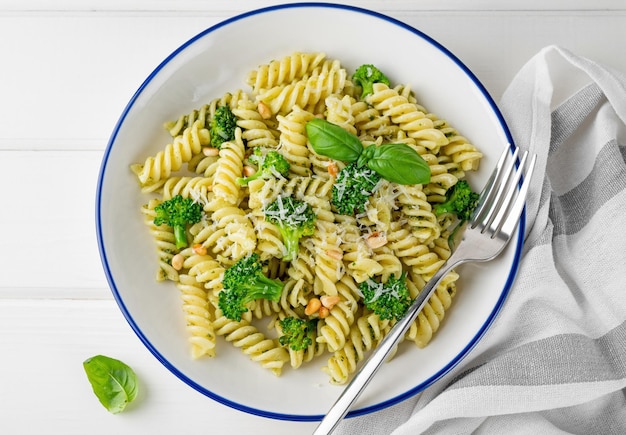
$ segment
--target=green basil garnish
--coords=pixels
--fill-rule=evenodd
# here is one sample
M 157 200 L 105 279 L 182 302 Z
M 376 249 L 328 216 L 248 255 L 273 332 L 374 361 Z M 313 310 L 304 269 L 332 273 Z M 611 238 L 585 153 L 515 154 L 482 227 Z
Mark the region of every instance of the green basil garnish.
M 320 118 L 315 118 L 307 122 L 306 129 L 309 141 L 315 152 L 333 159 L 351 163 L 356 161 L 357 167 L 367 166 L 388 181 L 406 185 L 419 184 L 429 183 L 431 174 L 429 165 L 413 148 L 405 144 L 384 144 L 379 146 L 373 145 L 364 148 L 361 142 L 357 136 L 330 122 Z
M 84 361 L 83 365 L 89 381 L 95 394 L 103 406 L 110 412 L 115 414 L 124 410 L 127 404 L 134 400 L 137 396 L 138 388 L 137 377 L 133 370 L 126 364 L 118 360 L 102 355 L 97 355 Z
M 320 118 L 314 118 L 306 123 L 306 132 L 311 145 L 317 154 L 323 155 L 333 159 L 348 162 L 353 162 L 357 160 L 363 151 L 363 146 L 360 140 L 354 135 L 337 125 Z
M 374 149 L 371 156 L 367 161 L 368 167 L 376 172 L 382 177 L 389 181 L 404 185 L 421 184 L 427 184 L 430 180 L 430 168 L 427 162 L 412 148 L 405 144 L 385 144 L 378 146 L 374 146 L 366 147 Z
M 367 164 L 373 157 L 376 151 L 377 146 L 373 145 L 372 145 L 365 147 L 363 151 L 357 160 L 357 167 L 361 167 Z

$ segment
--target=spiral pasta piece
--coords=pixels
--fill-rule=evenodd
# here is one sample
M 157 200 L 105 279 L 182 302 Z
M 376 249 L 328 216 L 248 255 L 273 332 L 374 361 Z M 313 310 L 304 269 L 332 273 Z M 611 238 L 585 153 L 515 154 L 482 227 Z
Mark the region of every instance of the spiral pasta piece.
M 164 123 L 164 127 L 173 138 L 181 134 L 186 128 L 192 128 L 194 124 L 205 128 L 208 124 L 209 119 L 214 115 L 211 111 L 213 108 L 210 104 L 205 104 L 199 109 L 193 109 L 190 113 L 182 115 L 175 120 Z
M 209 151 L 215 155 L 205 155 L 203 149 L 203 152 L 195 156 L 188 162 L 187 167 L 188 171 L 202 176 L 208 180 L 206 181 L 212 183 L 218 164 L 219 154 L 213 150 Z
M 319 295 L 337 295 L 336 283 L 341 279 L 345 272 L 343 261 L 343 253 L 340 247 L 340 241 L 337 235 L 338 229 L 334 223 L 319 220 L 316 223 L 317 230 L 314 235 L 307 239 L 309 250 L 313 253 L 315 260 L 315 271 L 314 292 Z
M 378 110 L 364 101 L 356 101 L 351 109 L 355 120 L 355 125 L 360 137 L 371 137 L 369 138 L 386 137 L 395 135 L 401 130 L 398 126 L 393 124 L 389 116 L 385 116 Z
M 441 259 L 446 260 L 451 256 L 452 252 L 449 241 L 449 231 L 448 231 L 442 233 L 442 236 L 434 240 L 431 246 L 431 250 L 437 254 Z M 448 230 L 450 228 L 445 228 Z
M 334 183 L 333 179 L 322 177 L 292 177 L 287 183 L 283 184 L 282 191 L 284 194 L 293 196 L 308 203 L 313 209 L 319 221 L 333 222 L 335 218 L 331 208 L 330 201 L 332 194 L 332 187 Z
M 318 178 L 326 180 L 334 179 L 341 168 L 342 168 L 346 165 L 341 162 L 335 161 L 326 156 L 316 154 L 309 142 L 307 142 L 307 147 L 309 150 L 309 155 L 310 165 L 312 173 L 311 178 Z
M 357 284 L 353 278 L 349 274 L 344 274 L 336 285 L 337 291 L 338 294 L 345 303 L 350 308 L 354 315 L 355 315 L 360 306 L 359 305 L 359 301 L 361 300 L 362 296 Z
M 295 279 L 290 277 L 285 282 L 281 297 L 280 304 L 286 314 L 292 316 L 298 316 L 297 311 L 303 311 L 300 309 L 307 305 L 310 296 L 312 292 L 312 288 L 303 278 Z
M 204 285 L 205 288 L 212 291 L 213 293 L 217 293 L 222 287 L 221 282 L 225 268 L 215 259 L 209 255 L 195 254 L 187 257 L 184 261 L 183 268 L 187 270 L 189 276 L 194 278 L 198 283 Z
M 301 242 L 297 257 L 291 262 L 287 272 L 289 278 L 297 280 L 303 279 L 306 284 L 312 287 L 315 279 L 315 259 L 311 252 Z
M 141 185 L 145 186 L 157 183 L 162 180 L 169 177 L 174 172 L 180 170 L 184 163 L 189 162 L 193 156 L 201 152 L 202 147 L 210 144 L 210 137 L 207 130 L 200 125 L 200 121 L 196 121 L 193 126 L 186 129 L 162 150 L 158 152 L 155 156 L 148 157 L 143 164 L 132 165 L 131 170 L 136 174 Z
M 320 177 L 305 177 L 293 175 L 289 179 L 281 178 L 277 178 L 266 180 L 254 180 L 248 184 L 249 191 L 248 206 L 252 209 L 262 209 L 264 206 L 273 201 L 280 195 L 287 196 L 293 196 L 298 199 L 308 202 L 314 209 L 319 219 L 331 222 L 334 221 L 334 215 L 328 202 L 332 194 L 333 179 Z
M 249 216 L 255 232 L 257 240 L 257 250 L 260 251 L 260 257 L 263 262 L 272 258 L 282 258 L 286 249 L 279 230 L 277 226 L 265 220 L 264 214 L 261 209 L 253 209 Z
M 323 63 L 326 57 L 325 53 L 321 52 L 305 53 L 296 52 L 277 60 L 261 65 L 249 73 L 246 79 L 247 84 L 251 86 L 254 92 L 258 93 L 271 88 L 291 83 L 296 80 L 301 79 L 312 72 Z
M 393 123 L 399 126 L 410 137 L 415 139 L 417 144 L 421 145 L 431 150 L 436 150 L 440 147 L 447 144 L 448 140 L 442 132 L 434 127 L 433 121 L 414 103 L 410 102 L 406 96 L 401 94 L 396 90 L 383 83 L 375 83 L 373 86 L 373 93 L 366 97 L 366 101 L 372 105 L 384 115 L 389 117 Z
M 212 180 L 205 177 L 190 177 L 185 176 L 181 177 L 171 177 L 165 181 L 161 189 L 163 200 L 168 200 L 179 194 L 185 198 L 190 198 L 204 206 L 208 204 L 212 197 Z
M 355 103 L 355 99 L 349 95 L 340 95 L 334 94 L 327 97 L 325 101 L 327 111 L 326 120 L 341 127 L 352 134 L 356 134 L 357 130 L 355 126 L 355 118 L 352 112 L 352 109 Z
M 237 116 L 237 124 L 242 130 L 242 138 L 248 148 L 262 147 L 275 148 L 279 145 L 274 133 L 259 111 L 258 105 L 251 101 L 240 101 L 238 106 L 233 110 L 233 114 Z
M 307 176 L 311 174 L 309 155 L 309 150 L 307 146 L 307 139 L 305 129 L 306 122 L 313 118 L 313 114 L 305 110 L 302 110 L 297 107 L 285 116 L 277 115 L 278 125 L 278 129 L 280 132 L 280 149 L 282 154 L 291 165 L 290 172 L 299 176 Z
M 209 305 L 206 291 L 200 283 L 193 277 L 185 274 L 181 274 L 176 285 L 181 292 L 182 306 L 186 323 L 186 328 L 189 334 L 188 340 L 191 345 L 191 353 L 193 360 L 205 356 L 211 357 L 215 356 L 216 339 L 209 309 Z
M 176 244 L 174 233 L 172 228 L 164 225 L 156 226 L 153 221 L 156 215 L 154 208 L 162 202 L 157 199 L 153 199 L 141 207 L 141 211 L 144 217 L 144 223 L 148 228 L 156 247 L 158 262 L 158 269 L 156 275 L 156 281 L 162 281 L 167 280 L 178 281 L 178 271 L 172 267 L 172 258 L 178 251 Z
M 257 300 L 250 306 L 250 310 L 252 313 L 253 318 L 262 319 L 270 317 L 282 312 L 282 308 L 280 304 L 276 302 L 264 299 Z
M 332 188 L 334 181 L 329 178 L 319 177 L 291 177 L 283 187 L 283 189 L 286 194 L 293 195 L 298 198 L 303 199 L 312 199 L 317 198 L 329 200 L 332 195 Z M 330 209 L 330 207 L 323 207 L 326 209 Z
M 365 206 L 365 214 L 357 216 L 357 221 L 360 225 L 368 227 L 374 227 L 373 232 L 385 232 L 389 230 L 393 218 L 394 220 L 394 211 L 399 208 L 397 198 L 400 193 L 398 184 L 388 182 L 382 179 L 374 193 L 371 200 Z
M 382 271 L 376 275 L 381 277 L 381 282 L 386 282 L 391 275 L 400 276 L 403 271 L 403 266 L 401 261 L 394 253 L 388 243 L 373 250 L 373 259 L 382 267 Z
M 439 269 L 444 262 L 435 252 L 432 252 L 428 246 L 420 243 L 418 239 L 412 234 L 411 229 L 394 222 L 391 226 L 391 230 L 386 234 L 391 248 L 402 262 L 406 266 L 417 275 L 421 277 L 426 281 Z
M 326 366 L 321 369 L 329 375 L 331 383 L 341 385 L 345 384 L 349 379 L 350 375 L 356 371 L 358 362 L 365 358 L 365 353 L 376 347 L 388 332 L 391 326 L 388 320 L 381 321 L 376 314 L 367 313 L 357 319 L 350 331 L 350 338 L 341 349 L 336 352 L 329 359 Z
M 397 198 L 398 204 L 400 206 L 402 213 L 407 219 L 407 225 L 411 228 L 413 236 L 422 244 L 427 245 L 440 236 L 441 232 L 436 216 L 432 211 L 432 207 L 422 189 L 421 185 L 416 186 L 399 186 L 398 189 L 400 193 Z
M 331 61 L 333 62 L 323 64 L 320 68 L 316 68 L 309 77 L 284 85 L 279 85 L 262 92 L 257 95 L 257 101 L 262 102 L 268 106 L 273 114 L 283 114 L 291 112 L 295 105 L 305 110 L 315 113 L 321 113 L 324 109 L 325 99 L 330 95 L 341 92 L 346 83 L 347 73 L 338 61 Z
M 439 164 L 431 166 L 431 179 L 428 185 L 424 186 L 423 191 L 426 196 L 426 201 L 436 203 L 445 201 L 447 191 L 458 182 L 459 178 L 455 174 L 451 173 L 445 165 Z
M 198 109 L 195 109 L 188 113 L 179 116 L 176 120 L 165 122 L 163 126 L 173 138 L 179 135 L 186 129 L 196 125 L 206 130 L 218 107 L 223 106 L 229 106 L 232 110 L 238 105 L 241 100 L 249 100 L 248 95 L 240 89 L 232 93 L 228 92 L 219 97 L 212 100 L 207 104 L 205 104 Z M 207 130 L 205 134 L 208 134 L 208 128 Z
M 340 235 L 342 241 L 341 246 L 343 253 L 343 260 L 347 271 L 354 277 L 355 281 L 359 283 L 364 281 L 374 275 L 382 272 L 383 268 L 373 257 L 371 249 L 368 247 L 354 218 L 346 216 L 341 216 L 342 226 L 342 231 Z
M 282 186 L 286 185 L 286 180 L 280 179 L 271 179 L 269 180 L 257 179 L 249 182 L 248 185 L 248 207 L 252 210 L 262 212 L 262 209 L 268 204 L 274 201 L 281 193 Z
M 435 291 L 414 322 L 410 325 L 409 329 L 405 335 L 405 338 L 414 342 L 418 347 L 423 348 L 432 340 L 433 336 L 439 328 L 445 316 L 445 312 L 448 310 L 452 303 L 452 299 L 455 293 L 456 287 L 455 283 L 458 279 L 458 274 L 453 271 L 447 274 L 438 285 Z
M 269 339 L 247 320 L 234 321 L 227 318 L 218 310 L 214 323 L 215 333 L 219 336 L 223 336 L 227 342 L 231 342 L 234 346 L 241 349 L 244 354 L 248 355 L 250 359 L 258 363 L 264 368 L 272 371 L 275 375 L 279 376 L 285 363 L 289 361 L 289 355 L 287 351 L 278 344 L 277 340 Z
M 320 180 L 320 183 L 310 183 L 309 186 L 318 193 L 313 195 L 309 194 L 302 195 L 302 199 L 312 207 L 317 216 L 317 221 L 332 223 L 334 220 L 334 214 L 331 208 L 330 201 L 332 184 L 332 180 Z M 328 188 L 329 195 L 322 194 Z
M 257 238 L 253 226 L 245 212 L 237 207 L 231 206 L 221 208 L 212 213 L 213 224 L 205 227 L 194 236 L 193 244 L 202 244 L 207 250 L 220 258 L 220 260 L 231 264 L 256 250 Z
M 334 352 L 339 350 L 345 346 L 347 337 L 351 326 L 354 321 L 354 314 L 350 306 L 343 301 L 339 301 L 330 312 L 329 316 L 323 319 L 323 326 L 320 327 L 320 334 L 317 340 L 321 343 L 325 343 L 330 351 Z
M 213 179 L 212 189 L 216 203 L 224 203 L 232 205 L 239 205 L 240 199 L 241 187 L 237 181 L 237 179 L 242 177 L 243 171 L 243 161 L 245 153 L 245 146 L 242 140 L 242 133 L 240 128 L 235 129 L 235 139 L 232 141 L 224 142 L 219 151 L 219 158 Z
M 304 363 L 312 361 L 316 357 L 324 353 L 325 349 L 324 345 L 313 340 L 312 344 L 305 349 L 296 351 L 290 348 L 288 348 L 290 363 L 291 367 L 295 369 L 299 368 Z
M 475 146 L 471 144 L 464 138 L 459 136 L 456 136 L 451 139 L 449 144 L 443 147 L 442 152 L 446 155 L 451 157 L 453 162 L 459 165 L 463 171 L 475 171 L 478 169 L 479 163 L 483 155 Z

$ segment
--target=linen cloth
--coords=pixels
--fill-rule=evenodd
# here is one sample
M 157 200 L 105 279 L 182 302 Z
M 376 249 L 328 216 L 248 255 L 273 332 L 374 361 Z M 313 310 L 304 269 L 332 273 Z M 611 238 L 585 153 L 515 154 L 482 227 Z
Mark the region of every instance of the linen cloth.
M 342 434 L 378 435 L 455 434 L 626 434 L 626 76 L 557 46 L 549 46 L 540 51 L 518 73 L 503 95 L 500 106 L 517 146 L 537 154 L 538 160 L 527 203 L 526 240 L 517 278 L 497 319 L 479 343 L 455 369 L 419 395 L 380 412 L 344 420 L 335 432 Z

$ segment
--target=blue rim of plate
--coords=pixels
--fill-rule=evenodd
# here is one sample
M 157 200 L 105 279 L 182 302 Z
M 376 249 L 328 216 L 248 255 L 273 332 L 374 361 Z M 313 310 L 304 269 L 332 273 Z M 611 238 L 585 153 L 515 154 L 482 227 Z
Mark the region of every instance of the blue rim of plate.
M 159 72 L 165 66 L 181 52 L 197 40 L 224 26 L 242 19 L 282 9 L 297 8 L 317 8 L 340 9 L 375 17 L 409 31 L 432 45 L 456 64 L 472 81 L 488 103 L 498 119 L 512 150 L 514 142 L 508 127 L 500 111 L 488 92 L 474 74 L 450 51 L 432 38 L 411 26 L 381 13 L 354 6 L 320 2 L 301 2 L 299 3 L 281 4 L 253 10 L 234 16 L 206 29 L 190 39 L 175 50 L 157 66 L 137 90 L 125 108 L 115 127 L 105 150 L 98 178 L 95 209 L 96 228 L 98 247 L 106 278 L 117 303 L 128 323 L 142 342 L 160 363 L 186 384 L 206 396 L 229 407 L 251 414 L 273 419 L 292 421 L 320 421 L 325 415 L 306 415 L 284 414 L 262 410 L 237 403 L 214 393 L 199 385 L 177 369 L 160 353 L 142 332 L 125 306 L 109 267 L 102 236 L 101 215 L 101 198 L 102 184 L 107 167 L 108 158 L 117 136 L 119 130 L 132 106 L 142 92 Z M 363 415 L 382 410 L 405 400 L 426 389 L 450 371 L 472 350 L 492 324 L 501 309 L 515 279 L 521 257 L 525 227 L 525 209 L 520 220 L 513 261 L 506 281 L 496 305 L 478 332 L 466 346 L 449 363 L 428 379 L 403 393 L 392 398 L 374 405 L 353 410 L 347 414 L 347 418 Z

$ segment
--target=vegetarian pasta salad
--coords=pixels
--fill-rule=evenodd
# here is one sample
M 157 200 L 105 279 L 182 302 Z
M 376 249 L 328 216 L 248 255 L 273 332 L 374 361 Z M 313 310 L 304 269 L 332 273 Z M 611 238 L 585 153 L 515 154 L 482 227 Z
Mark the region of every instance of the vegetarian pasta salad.
M 352 72 L 324 53 L 294 53 L 253 69 L 245 78 L 248 90 L 233 90 L 164 125 L 172 138 L 158 153 L 131 167 L 147 200 L 140 210 L 156 245 L 157 281 L 173 281 L 180 292 L 192 358 L 211 357 L 219 354 L 218 341 L 233 344 L 254 361 L 279 376 L 286 367 L 296 368 L 322 357 L 331 384 L 345 384 L 367 352 L 374 348 L 451 253 L 448 240 L 457 223 L 464 220 L 478 198 L 465 179 L 466 172 L 477 170 L 483 154 L 449 124 L 421 106 L 409 84 L 394 84 L 374 65 L 364 64 Z M 458 274 L 450 271 L 405 336 L 405 341 L 422 348 L 429 343 L 454 299 Z

